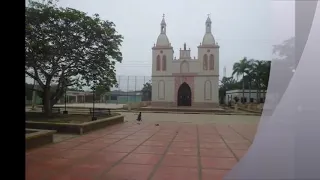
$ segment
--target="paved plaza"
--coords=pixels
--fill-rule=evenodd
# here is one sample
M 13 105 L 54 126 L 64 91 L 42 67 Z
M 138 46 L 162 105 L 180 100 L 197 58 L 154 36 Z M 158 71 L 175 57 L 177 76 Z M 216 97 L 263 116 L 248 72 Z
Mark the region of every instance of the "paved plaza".
M 225 123 L 218 123 L 230 116 L 223 117 L 211 115 L 178 115 L 143 113 L 143 123 L 138 124 L 132 120 L 136 116 L 132 113 L 124 113 L 127 122 L 122 124 L 112 126 L 84 135 L 70 138 L 66 140 L 30 151 L 26 152 L 26 179 L 29 180 L 220 180 L 237 162 L 247 151 L 252 141 L 256 131 L 257 123 L 252 116 L 247 116 L 248 120 L 243 117 L 238 117 L 239 121 L 236 123 L 237 116 L 231 116 L 234 118 Z M 189 123 L 198 119 L 201 123 Z M 155 126 L 156 122 L 160 126 Z

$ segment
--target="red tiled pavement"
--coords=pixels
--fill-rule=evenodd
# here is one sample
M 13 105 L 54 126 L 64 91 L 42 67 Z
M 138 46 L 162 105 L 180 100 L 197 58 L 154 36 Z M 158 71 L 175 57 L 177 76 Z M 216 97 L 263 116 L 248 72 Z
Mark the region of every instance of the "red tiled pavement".
M 256 126 L 248 125 L 204 124 L 205 125 L 177 123 L 159 122 L 160 126 L 154 126 L 154 124 L 126 124 L 109 127 L 98 131 L 26 152 L 26 180 L 33 180 L 123 180 L 125 179 L 146 180 L 219 180 L 236 164 L 238 160 L 244 156 L 248 149 L 255 133 Z M 247 127 L 248 131 L 244 131 Z

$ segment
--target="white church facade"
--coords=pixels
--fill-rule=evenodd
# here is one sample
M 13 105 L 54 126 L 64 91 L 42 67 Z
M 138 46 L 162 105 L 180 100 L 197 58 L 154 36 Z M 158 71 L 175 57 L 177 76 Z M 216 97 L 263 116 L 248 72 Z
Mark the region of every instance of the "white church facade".
M 180 56 L 178 59 L 174 57 L 174 52 L 170 42 L 166 34 L 166 23 L 164 17 L 163 18 L 160 25 L 161 29 L 156 43 L 152 49 L 152 99 L 151 106 L 173 107 L 180 106 L 205 107 L 217 107 L 219 104 L 219 99 L 218 95 L 219 91 L 219 45 L 216 43 L 211 31 L 211 26 L 212 22 L 209 16 L 205 23 L 205 34 L 202 41 L 198 47 L 198 59 L 194 58 L 191 58 L 190 54 L 191 50 L 187 48 L 185 43 L 183 49 L 180 49 Z

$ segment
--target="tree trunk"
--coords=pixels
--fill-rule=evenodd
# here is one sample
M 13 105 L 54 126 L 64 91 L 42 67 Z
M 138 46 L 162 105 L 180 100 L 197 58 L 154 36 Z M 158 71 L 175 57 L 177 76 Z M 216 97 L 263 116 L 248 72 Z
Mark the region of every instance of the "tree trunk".
M 260 81 L 257 81 L 257 98 L 258 102 L 256 103 L 260 104 L 261 103 L 260 98 L 261 97 L 260 93 L 261 93 L 260 89 L 261 89 L 260 85 Z
M 47 116 L 51 116 L 52 112 L 51 101 L 51 96 L 50 87 L 46 87 L 45 89 L 44 87 L 43 102 L 43 106 L 44 114 Z
M 256 82 L 256 103 L 259 104 L 260 103 L 259 96 L 259 91 L 258 93 L 259 89 L 259 86 L 257 80 Z
M 249 103 L 251 103 L 251 78 L 249 81 Z
M 242 89 L 243 93 L 242 91 L 242 102 L 244 105 L 244 96 L 245 86 L 244 79 L 244 75 L 243 73 L 243 78 Z

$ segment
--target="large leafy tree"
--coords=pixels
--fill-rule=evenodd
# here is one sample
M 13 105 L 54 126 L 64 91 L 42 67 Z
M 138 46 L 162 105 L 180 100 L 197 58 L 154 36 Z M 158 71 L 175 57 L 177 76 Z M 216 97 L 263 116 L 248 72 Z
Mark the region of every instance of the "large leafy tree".
M 296 67 L 298 66 L 299 60 L 295 55 L 295 36 L 284 41 L 280 44 L 276 45 L 274 45 L 273 50 L 273 52 L 275 56 L 273 61 L 272 62 L 272 72 L 271 79 L 270 83 L 272 84 L 273 88 L 267 90 L 276 97 L 278 97 L 274 99 L 278 102 L 279 102 L 287 88 L 294 74 Z
M 122 61 L 122 55 L 119 49 L 121 45 L 123 37 L 117 33 L 114 22 L 101 20 L 99 15 L 89 16 L 85 13 L 75 9 L 58 7 L 51 1 L 45 1 L 42 3 L 30 0 L 26 8 L 25 17 L 26 30 L 25 35 L 25 52 L 26 56 L 25 73 L 39 84 L 42 95 L 45 113 L 50 116 L 52 107 L 62 96 L 66 88 L 76 86 L 80 87 L 85 86 L 93 87 L 96 85 L 107 87 L 111 87 L 117 84 L 115 76 L 115 64 Z M 51 92 L 52 85 L 56 87 L 55 91 Z
M 292 37 L 284 41 L 280 44 L 276 45 L 273 46 L 273 54 L 276 55 L 275 61 L 276 60 L 284 60 L 290 62 L 291 65 L 296 66 L 298 65 L 299 60 L 295 58 L 295 37 Z

